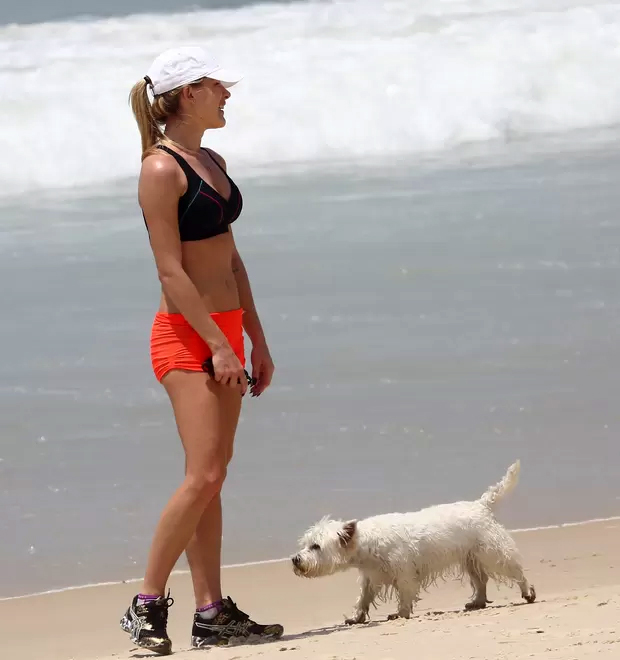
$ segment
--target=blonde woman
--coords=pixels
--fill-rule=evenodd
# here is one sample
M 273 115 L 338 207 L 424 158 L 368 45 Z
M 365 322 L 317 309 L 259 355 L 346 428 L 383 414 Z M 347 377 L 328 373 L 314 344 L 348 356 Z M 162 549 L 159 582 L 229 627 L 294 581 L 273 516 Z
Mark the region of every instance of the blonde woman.
M 191 572 L 196 602 L 191 641 L 193 647 L 281 637 L 284 629 L 279 625 L 259 625 L 238 609 L 231 599 L 222 597 L 220 579 L 222 520 L 220 493 L 231 457 L 242 398 L 248 389 L 257 397 L 270 385 L 274 367 L 255 305 L 246 269 L 236 248 L 231 227 L 242 211 L 242 194 L 227 173 L 224 159 L 212 150 L 200 147 L 204 131 L 225 126 L 225 105 L 230 96 L 229 89 L 241 79 L 237 74 L 224 70 L 200 47 L 181 47 L 165 51 L 154 60 L 146 76 L 132 88 L 130 100 L 142 139 L 142 162 L 138 194 L 162 291 L 151 332 L 151 358 L 155 376 L 168 393 L 186 457 L 185 479 L 166 505 L 156 528 L 140 593 L 135 596 L 120 623 L 136 645 L 165 655 L 172 651 L 167 631 L 168 609 L 174 600 L 165 594 L 168 578 L 179 557 L 185 550 Z M 245 370 L 244 329 L 251 341 L 252 379 Z

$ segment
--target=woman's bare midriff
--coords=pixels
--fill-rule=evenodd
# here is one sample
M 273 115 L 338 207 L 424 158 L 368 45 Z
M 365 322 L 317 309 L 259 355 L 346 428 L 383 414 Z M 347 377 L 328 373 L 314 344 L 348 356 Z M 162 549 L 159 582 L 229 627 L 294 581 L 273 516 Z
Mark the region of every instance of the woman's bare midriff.
M 195 286 L 208 312 L 220 312 L 238 309 L 240 305 L 239 295 L 232 264 L 232 259 L 234 251 L 234 243 L 231 234 L 227 233 L 199 241 L 188 241 L 182 243 L 182 264 L 185 271 Z M 171 300 L 162 292 L 159 311 L 166 313 L 181 313 Z

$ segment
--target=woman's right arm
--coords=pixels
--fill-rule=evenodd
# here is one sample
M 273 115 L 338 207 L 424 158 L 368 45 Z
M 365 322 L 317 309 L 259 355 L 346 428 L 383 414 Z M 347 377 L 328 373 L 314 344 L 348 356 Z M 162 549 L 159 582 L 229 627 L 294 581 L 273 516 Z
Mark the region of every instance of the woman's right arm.
M 245 393 L 247 385 L 242 366 L 225 336 L 211 317 L 193 283 L 182 266 L 182 255 L 178 224 L 178 201 L 183 192 L 177 164 L 166 156 L 152 155 L 143 161 L 138 190 L 139 202 L 145 216 L 151 245 L 159 278 L 166 296 L 170 298 L 188 322 L 204 340 L 212 352 L 216 380 L 220 383 L 240 388 Z

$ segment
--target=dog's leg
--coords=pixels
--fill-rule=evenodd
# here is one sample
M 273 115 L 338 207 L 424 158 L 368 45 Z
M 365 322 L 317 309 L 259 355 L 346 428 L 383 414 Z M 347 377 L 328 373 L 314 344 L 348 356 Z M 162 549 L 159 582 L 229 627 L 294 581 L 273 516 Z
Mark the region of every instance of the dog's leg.
M 394 620 L 398 618 L 410 619 L 412 613 L 413 603 L 418 601 L 418 595 L 420 588 L 418 581 L 413 582 L 408 580 L 405 582 L 398 582 L 394 585 L 397 592 L 398 602 L 398 609 L 397 613 L 389 614 L 387 618 L 389 620 Z
M 536 592 L 534 586 L 530 584 L 524 574 L 523 568 L 517 556 L 513 556 L 509 561 L 505 563 L 502 569 L 502 573 L 509 579 L 517 583 L 521 591 L 521 595 L 527 603 L 533 603 L 536 599 Z
M 536 599 L 536 594 L 535 587 L 529 583 L 527 579 L 524 576 L 523 579 L 519 584 L 521 590 L 521 594 L 527 603 L 532 604 Z
M 526 602 L 530 604 L 536 600 L 536 592 L 534 586 L 529 583 L 523 572 L 523 568 L 518 563 L 514 571 L 518 574 L 516 579 L 521 592 L 521 595 Z
M 529 603 L 533 603 L 536 598 L 536 592 L 534 586 L 530 585 L 524 574 L 520 555 L 512 537 L 501 525 L 494 523 L 491 528 L 490 537 L 483 534 L 480 539 L 479 544 L 482 550 L 475 558 L 477 564 L 484 568 L 486 573 L 495 578 L 503 577 L 510 581 L 518 584 L 523 598 Z
M 487 590 L 488 576 L 481 564 L 474 556 L 469 555 L 466 562 L 466 570 L 469 576 L 474 592 L 472 599 L 466 603 L 465 608 L 466 611 L 484 609 L 489 601 L 487 598 Z
M 345 619 L 345 623 L 350 625 L 366 623 L 369 619 L 369 611 L 370 605 L 374 602 L 376 595 L 376 590 L 371 580 L 366 576 L 362 576 L 361 581 L 361 589 L 360 594 L 355 606 L 355 615 L 351 618 Z

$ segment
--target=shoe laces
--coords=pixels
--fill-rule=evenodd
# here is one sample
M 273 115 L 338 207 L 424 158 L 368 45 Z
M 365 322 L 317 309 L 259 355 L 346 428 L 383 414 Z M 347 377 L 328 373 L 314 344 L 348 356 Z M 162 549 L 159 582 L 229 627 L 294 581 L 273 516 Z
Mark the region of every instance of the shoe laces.
M 170 590 L 166 597 L 141 605 L 140 608 L 139 615 L 147 620 L 151 625 L 158 624 L 165 626 L 167 624 L 168 616 L 168 610 L 174 602 L 174 600 L 170 595 Z
M 234 601 L 229 597 L 225 600 L 227 600 L 232 615 L 239 621 L 250 621 L 250 616 L 239 609 Z

